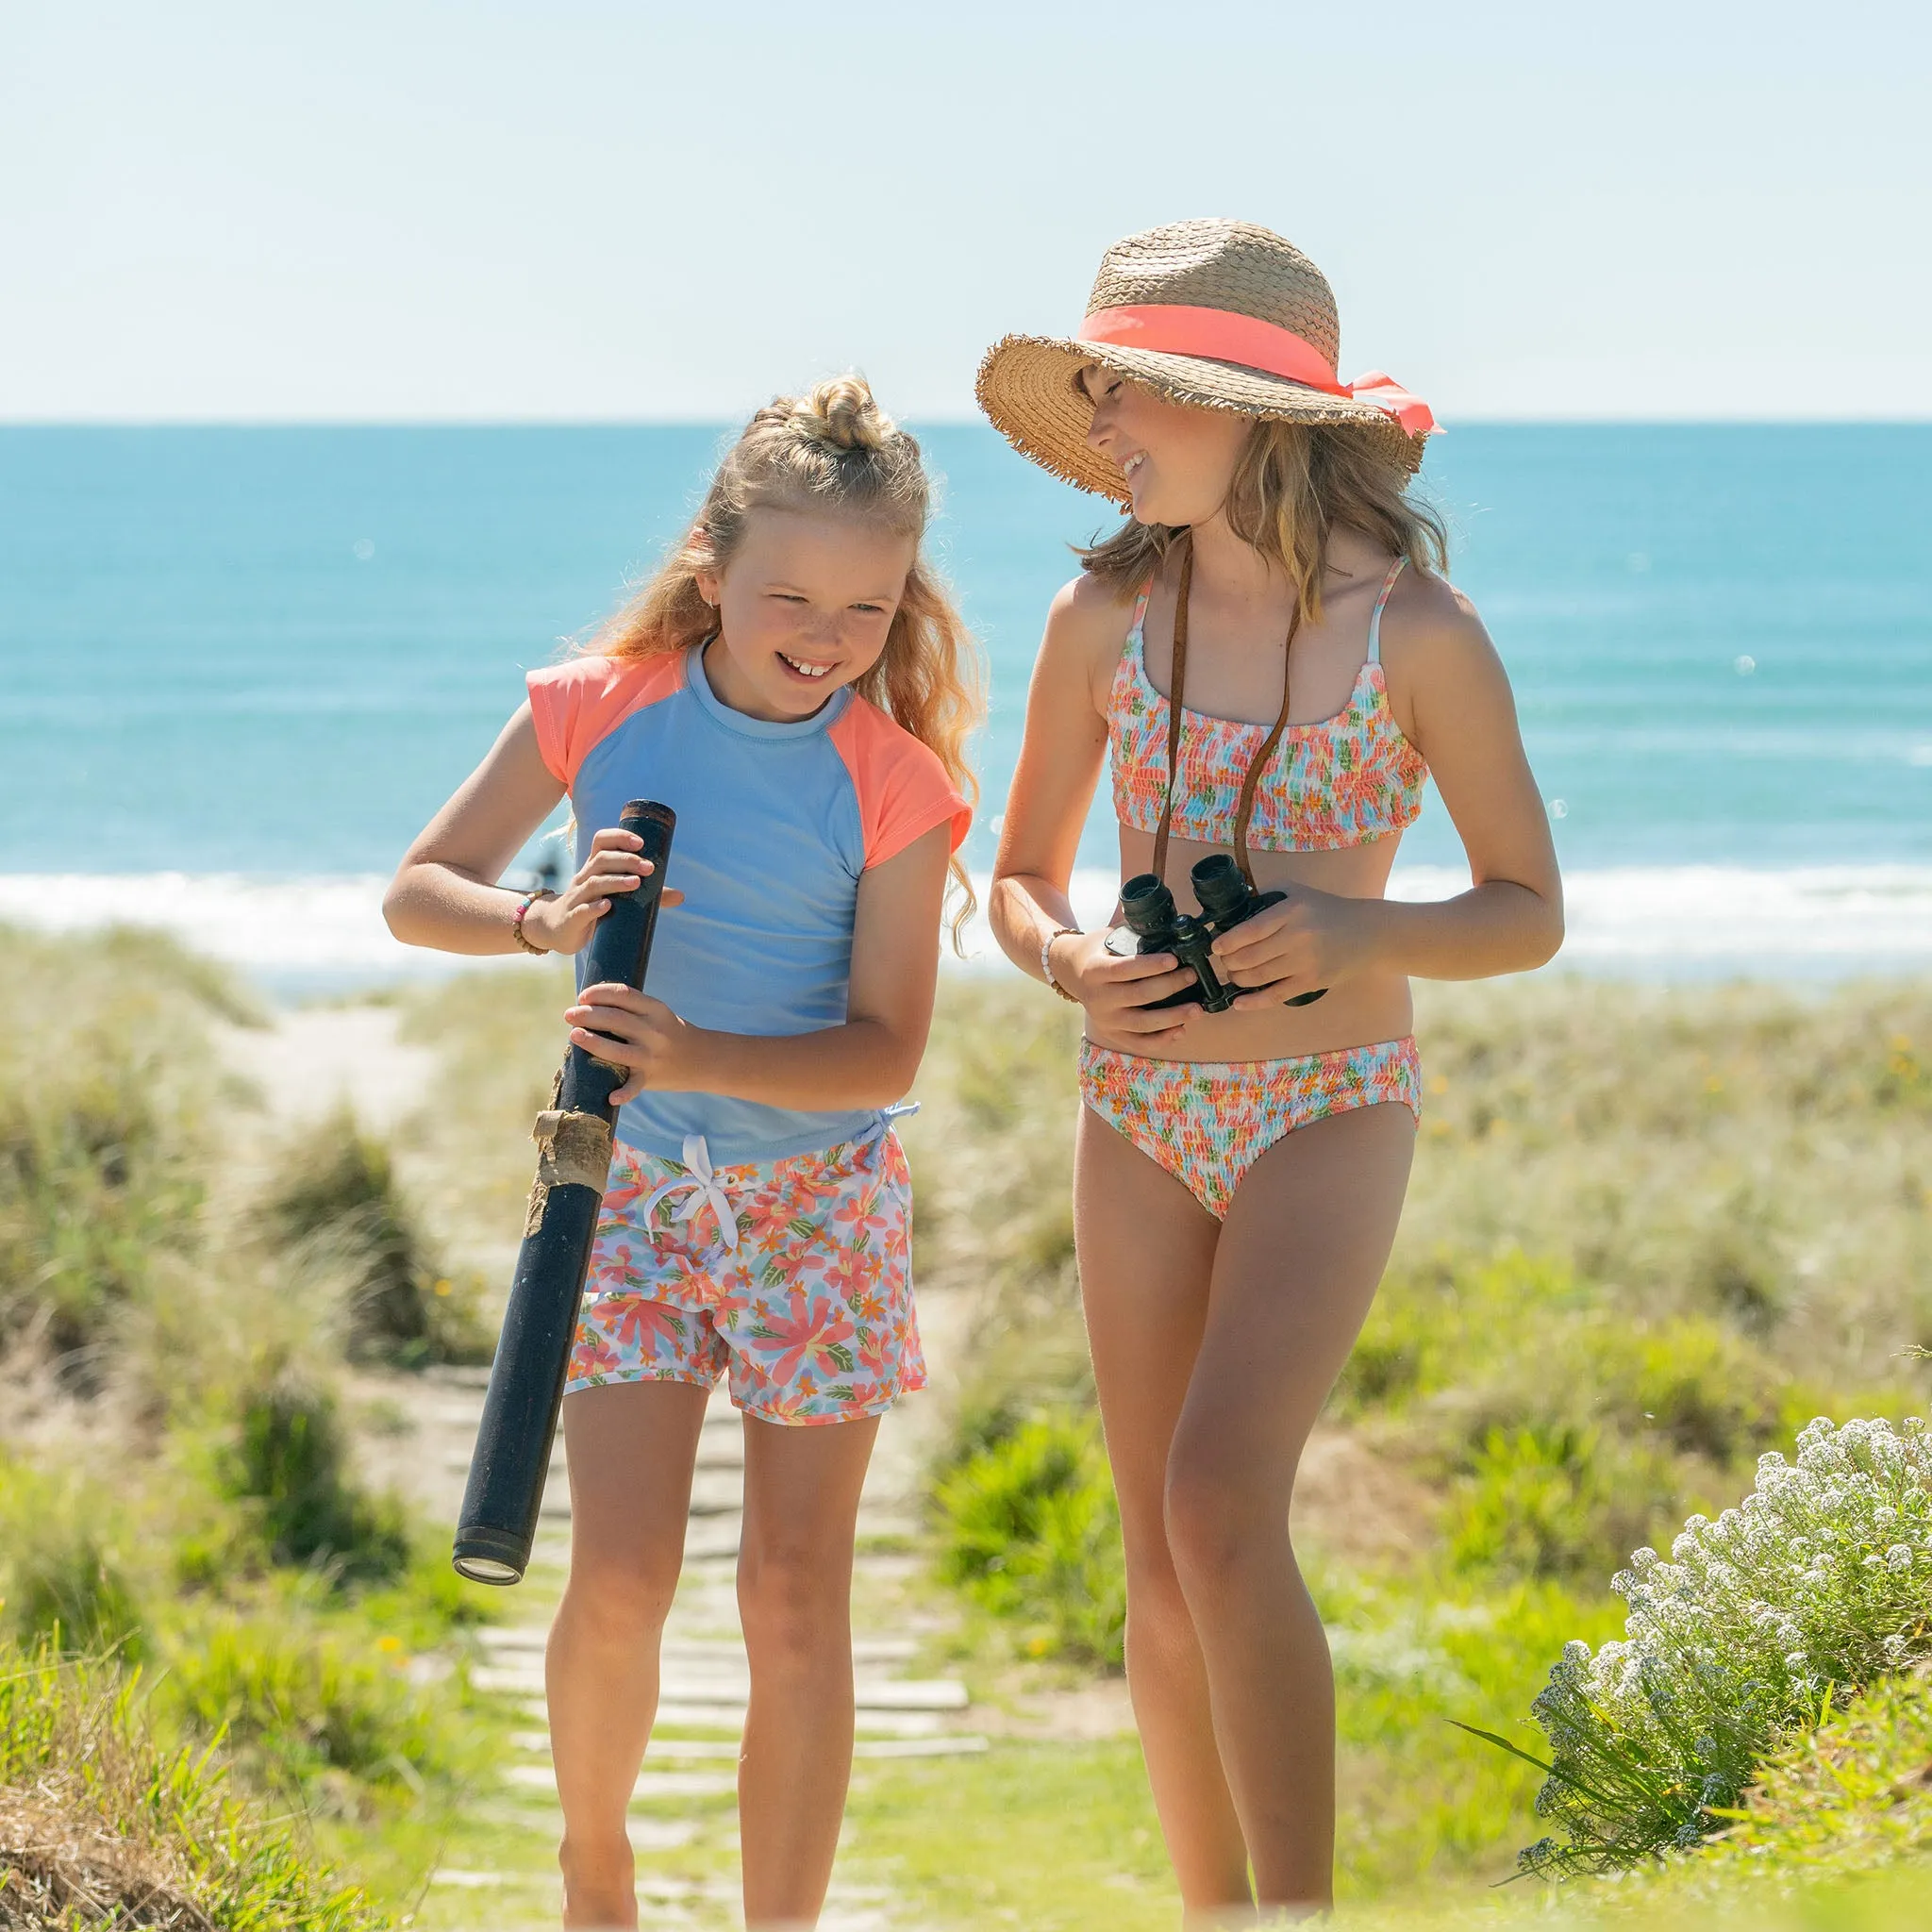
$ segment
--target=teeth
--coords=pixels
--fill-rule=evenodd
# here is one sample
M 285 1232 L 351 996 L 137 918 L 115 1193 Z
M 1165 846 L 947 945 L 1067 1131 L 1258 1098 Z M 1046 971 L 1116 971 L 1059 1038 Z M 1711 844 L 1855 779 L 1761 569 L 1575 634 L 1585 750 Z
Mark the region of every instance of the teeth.
M 831 666 L 827 664 L 817 664 L 795 659 L 780 652 L 781 659 L 800 675 L 813 678 L 821 677 L 827 674 Z
M 1143 453 L 1137 453 L 1126 460 L 1123 467 L 1123 475 L 1130 477 L 1145 459 Z

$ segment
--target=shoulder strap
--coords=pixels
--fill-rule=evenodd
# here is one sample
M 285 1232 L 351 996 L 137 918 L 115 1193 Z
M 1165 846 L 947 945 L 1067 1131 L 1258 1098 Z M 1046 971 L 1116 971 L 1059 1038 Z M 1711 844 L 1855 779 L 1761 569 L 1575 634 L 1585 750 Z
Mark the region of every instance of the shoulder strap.
M 1192 548 L 1191 535 L 1183 552 L 1174 614 L 1173 653 L 1170 683 L 1167 776 L 1161 813 L 1156 834 L 1152 869 L 1156 876 L 1164 880 L 1183 718 L 1184 688 L 1188 635 L 1188 610 L 1191 580 Z
M 1398 556 L 1386 577 L 1374 608 L 1369 631 L 1368 664 L 1380 664 L 1380 625 L 1383 610 L 1407 560 L 1406 557 Z
M 1146 611 L 1155 578 L 1151 575 L 1141 588 L 1133 609 L 1132 620 L 1127 637 L 1130 641 L 1142 635 Z

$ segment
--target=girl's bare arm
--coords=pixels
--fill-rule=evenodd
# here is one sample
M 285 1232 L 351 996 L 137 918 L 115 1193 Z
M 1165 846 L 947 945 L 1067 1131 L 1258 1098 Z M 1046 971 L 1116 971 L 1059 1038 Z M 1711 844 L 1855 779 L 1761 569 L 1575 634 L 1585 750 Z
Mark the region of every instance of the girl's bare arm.
M 1377 901 L 1378 958 L 1396 970 L 1421 978 L 1463 979 L 1527 970 L 1545 963 L 1559 948 L 1565 929 L 1561 883 L 1544 804 L 1524 750 L 1513 696 L 1500 658 L 1474 608 L 1447 585 L 1433 584 L 1431 608 L 1417 612 L 1415 648 L 1401 657 L 1415 667 L 1408 680 L 1412 740 L 1425 758 L 1468 858 L 1472 890 L 1434 904 Z
M 1054 600 L 1032 678 L 1022 750 L 1009 792 L 988 912 L 995 937 L 1009 959 L 1036 979 L 1043 979 L 1041 951 L 1051 939 L 1054 978 L 1087 1007 L 1095 1037 L 1132 1035 L 1141 1040 L 1174 1031 L 1185 1023 L 1185 1010 L 1149 1011 L 1146 1005 L 1191 982 L 1192 975 L 1165 955 L 1118 958 L 1103 950 L 1101 933 L 1052 940 L 1058 928 L 1077 925 L 1068 891 L 1079 840 L 1106 753 L 1108 734 L 1103 694 L 1119 654 L 1124 621 L 1121 607 L 1091 577 L 1068 585 Z
M 563 795 L 564 788 L 542 763 L 527 703 L 515 713 L 488 755 L 411 845 L 384 897 L 383 910 L 391 931 L 403 942 L 474 957 L 517 951 L 511 922 L 521 895 L 495 885 L 502 872 Z M 638 857 L 636 839 L 612 828 L 597 833 L 591 858 L 558 897 L 536 902 L 524 921 L 526 937 L 541 950 L 574 953 L 581 948 L 613 891 L 633 891 L 651 866 Z M 676 904 L 679 894 L 667 891 L 665 904 Z
M 1256 989 L 1236 1002 L 1241 1008 L 1259 1008 L 1371 969 L 1435 979 L 1471 979 L 1529 970 L 1553 958 L 1564 935 L 1561 886 L 1545 810 L 1522 745 L 1513 699 L 1499 658 L 1474 609 L 1447 585 L 1431 580 L 1400 615 L 1392 604 L 1384 626 L 1393 697 L 1408 713 L 1407 735 L 1427 761 L 1469 859 L 1472 889 L 1433 904 L 1347 898 L 1305 888 L 1291 890 L 1286 904 L 1257 915 L 1216 941 L 1214 952 L 1236 983 Z

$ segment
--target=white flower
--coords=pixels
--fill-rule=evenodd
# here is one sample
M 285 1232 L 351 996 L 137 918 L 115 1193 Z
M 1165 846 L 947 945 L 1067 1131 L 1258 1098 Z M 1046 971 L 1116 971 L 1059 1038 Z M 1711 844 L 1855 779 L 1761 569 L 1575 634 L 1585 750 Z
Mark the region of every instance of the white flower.
M 1908 1545 L 1899 1543 L 1891 1546 L 1886 1553 L 1885 1561 L 1888 1568 L 1894 1573 L 1909 1572 L 1913 1563 L 1913 1554 Z

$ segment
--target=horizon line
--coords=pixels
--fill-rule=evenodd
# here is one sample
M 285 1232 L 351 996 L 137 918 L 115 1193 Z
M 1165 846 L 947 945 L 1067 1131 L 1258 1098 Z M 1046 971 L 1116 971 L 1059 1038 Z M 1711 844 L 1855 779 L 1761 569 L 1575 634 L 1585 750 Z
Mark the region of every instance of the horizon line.
M 624 416 L 308 416 L 305 415 L 193 416 L 0 416 L 0 434 L 12 430 L 282 430 L 287 429 L 382 430 L 672 429 L 726 430 L 739 424 L 740 417 L 677 414 Z M 1584 413 L 1570 416 L 1474 414 L 1454 419 L 1438 432 L 1453 435 L 1455 427 L 1547 429 L 1598 427 L 1656 428 L 1922 428 L 1932 426 L 1932 409 L 1924 413 L 1883 416 L 1663 416 Z M 922 429 L 977 427 L 999 434 L 979 413 L 925 415 L 910 411 L 900 420 Z

